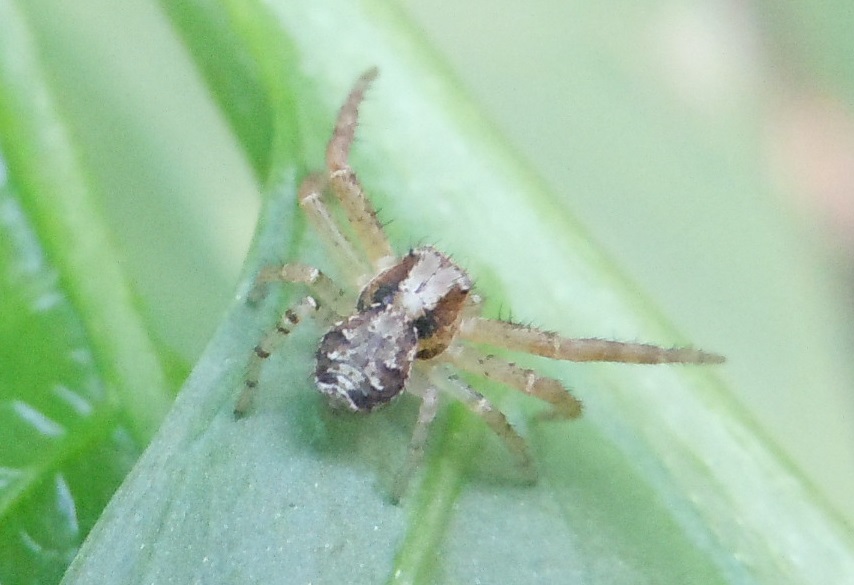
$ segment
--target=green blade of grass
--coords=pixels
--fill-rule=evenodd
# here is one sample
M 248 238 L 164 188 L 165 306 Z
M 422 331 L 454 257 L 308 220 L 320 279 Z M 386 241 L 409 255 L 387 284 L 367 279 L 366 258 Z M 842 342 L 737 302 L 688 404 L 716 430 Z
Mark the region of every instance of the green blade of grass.
M 59 112 L 55 110 L 50 88 L 41 69 L 38 53 L 23 16 L 11 1 L 4 0 L 0 5 L 3 32 L 0 51 L 0 141 L 10 176 L 16 184 L 22 203 L 49 254 L 56 264 L 63 284 L 86 323 L 97 361 L 138 439 L 144 442 L 153 434 L 171 402 L 167 384 L 155 352 L 140 322 L 108 236 L 98 217 L 84 173 L 78 163 L 76 151 Z
M 0 458 L 0 581 L 7 583 L 57 582 L 105 504 L 158 424 L 172 398 L 159 364 L 118 268 L 119 263 L 93 205 L 83 169 L 77 164 L 75 147 L 55 104 L 26 21 L 13 2 L 1 1 L 0 6 L 0 234 Z
M 84 325 L 69 298 L 17 199 L 7 185 L 0 187 L 0 364 L 0 488 L 0 580 L 4 583 L 57 582 L 106 503 L 142 448 L 133 440 L 104 387 Z

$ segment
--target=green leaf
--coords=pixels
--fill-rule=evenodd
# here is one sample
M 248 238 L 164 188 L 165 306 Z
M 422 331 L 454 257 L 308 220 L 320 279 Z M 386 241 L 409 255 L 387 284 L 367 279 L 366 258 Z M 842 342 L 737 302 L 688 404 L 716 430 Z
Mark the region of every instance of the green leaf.
M 3 317 L 0 329 L 0 362 L 6 365 L 0 370 L 0 544 L 0 578 L 5 583 L 56 582 L 140 451 L 106 395 L 83 324 L 45 256 L 16 199 L 4 188 L 0 194 L 0 313 Z
M 9 174 L 38 234 L 59 269 L 62 282 L 86 321 L 99 365 L 115 388 L 118 398 L 131 415 L 130 422 L 137 437 L 144 440 L 154 432 L 170 401 L 160 366 L 145 333 L 141 330 L 130 293 L 119 271 L 108 234 L 100 223 L 84 173 L 77 160 L 79 154 L 67 134 L 68 130 L 56 109 L 32 38 L 23 17 L 11 2 L 5 0 L 0 6 L 4 27 L 3 44 L 0 48 L 0 71 L 3 81 L 0 97 L 0 136 Z
M 542 478 L 535 487 L 520 486 L 509 457 L 476 417 L 452 405 L 435 427 L 430 455 L 400 507 L 390 504 L 387 491 L 404 455 L 414 415 L 413 399 L 366 418 L 330 415 L 310 385 L 311 355 L 320 329 L 306 325 L 266 366 L 254 415 L 236 423 L 230 414 L 252 346 L 299 291 L 290 289 L 254 308 L 243 301 L 253 274 L 264 264 L 300 258 L 334 272 L 333 263 L 313 236 L 304 238 L 294 199 L 300 175 L 320 162 L 335 110 L 357 73 L 374 64 L 383 72 L 367 101 L 354 163 L 400 248 L 424 238 L 438 242 L 471 270 L 490 299 L 489 311 L 510 305 L 515 314 L 579 336 L 607 334 L 668 344 L 679 342 L 584 237 L 575 223 L 459 96 L 394 10 L 383 3 L 322 0 L 312 3 L 274 2 L 268 13 L 252 2 L 227 2 L 227 15 L 259 65 L 259 80 L 274 109 L 269 197 L 238 297 L 158 435 L 103 516 L 66 576 L 66 583 L 127 582 L 504 582 L 806 583 L 841 582 L 854 571 L 851 532 L 831 516 L 729 401 L 710 369 L 572 365 L 536 362 L 537 368 L 572 383 L 587 405 L 586 418 L 575 424 L 532 425 L 526 421 L 538 404 L 498 389 L 486 388 L 533 441 Z M 525 246 L 531 238 L 549 245 Z
M 62 117 L 57 112 L 25 19 L 12 3 L 0 0 L 0 263 L 0 420 L 0 580 L 4 583 L 56 583 L 113 492 L 161 420 L 171 400 L 171 392 L 118 267 L 118 261 L 91 200 L 91 193 Z

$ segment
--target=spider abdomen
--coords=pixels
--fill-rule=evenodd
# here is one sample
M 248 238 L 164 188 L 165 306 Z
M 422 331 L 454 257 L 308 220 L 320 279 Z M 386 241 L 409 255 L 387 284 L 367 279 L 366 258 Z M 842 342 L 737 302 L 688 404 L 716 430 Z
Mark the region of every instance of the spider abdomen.
M 335 325 L 322 338 L 316 354 L 315 382 L 318 390 L 327 397 L 332 406 L 358 412 L 367 412 L 388 403 L 404 391 L 417 350 L 418 338 L 414 324 L 403 312 L 393 307 L 377 306 L 356 314 Z

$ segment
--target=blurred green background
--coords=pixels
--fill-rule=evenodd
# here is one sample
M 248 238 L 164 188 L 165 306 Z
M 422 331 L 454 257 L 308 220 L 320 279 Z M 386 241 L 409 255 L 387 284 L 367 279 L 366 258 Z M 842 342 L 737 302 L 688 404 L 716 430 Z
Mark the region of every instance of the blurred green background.
M 780 447 L 849 521 L 854 523 L 854 400 L 850 271 L 854 246 L 854 36 L 850 35 L 851 7 L 845 1 L 786 4 L 700 1 L 590 2 L 555 0 L 468 2 L 413 0 L 402 3 L 484 110 L 587 226 L 591 234 L 693 343 L 729 356 L 721 375 Z M 106 214 L 144 308 L 164 342 L 190 362 L 199 355 L 228 301 L 253 228 L 259 202 L 256 182 L 187 53 L 158 5 L 141 1 L 79 0 L 73 3 L 33 0 L 21 4 L 37 36 L 47 66 L 80 142 Z M 530 246 L 549 245 L 530 233 Z M 151 134 L 170 138 L 151 144 Z

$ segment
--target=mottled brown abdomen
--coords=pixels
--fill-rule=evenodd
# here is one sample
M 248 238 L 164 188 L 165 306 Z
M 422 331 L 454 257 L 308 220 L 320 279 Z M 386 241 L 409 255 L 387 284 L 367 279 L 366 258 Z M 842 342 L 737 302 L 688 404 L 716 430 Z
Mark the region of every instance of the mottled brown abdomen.
M 334 408 L 343 408 L 356 412 L 367 412 L 388 403 L 403 392 L 415 357 L 418 340 L 414 324 L 393 307 L 378 306 L 352 316 L 334 326 L 322 339 L 317 351 L 315 377 L 317 387 L 329 400 Z

